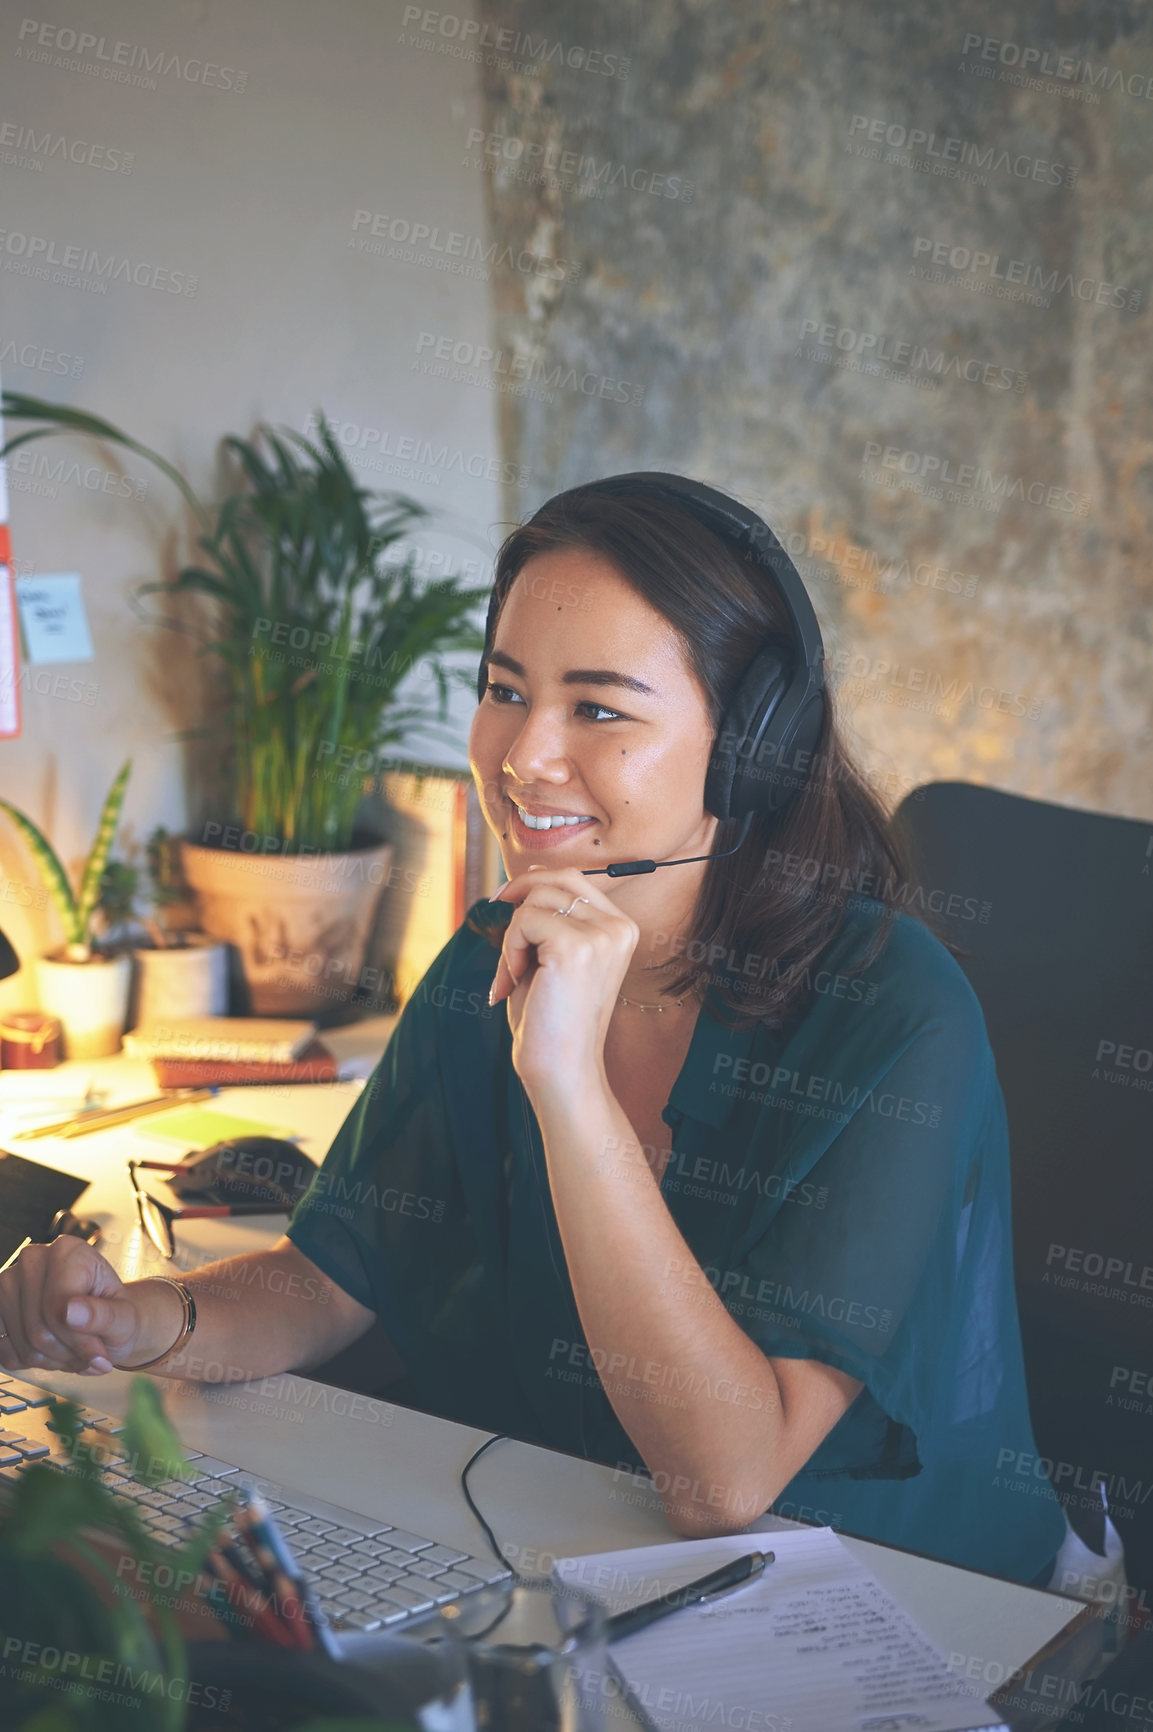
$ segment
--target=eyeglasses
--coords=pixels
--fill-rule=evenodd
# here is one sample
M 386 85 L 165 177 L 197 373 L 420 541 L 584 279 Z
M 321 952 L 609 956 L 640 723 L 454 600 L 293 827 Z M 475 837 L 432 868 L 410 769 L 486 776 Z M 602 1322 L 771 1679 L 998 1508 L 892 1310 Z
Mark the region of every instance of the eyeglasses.
M 245 1215 L 281 1213 L 274 1204 L 260 1203 L 207 1204 L 176 1208 L 166 1205 L 141 1188 L 136 1177 L 136 1168 L 153 1164 L 130 1159 L 127 1163 L 139 1223 L 146 1236 L 164 1258 L 172 1259 L 176 1253 L 172 1222 L 182 1219 L 217 1219 Z

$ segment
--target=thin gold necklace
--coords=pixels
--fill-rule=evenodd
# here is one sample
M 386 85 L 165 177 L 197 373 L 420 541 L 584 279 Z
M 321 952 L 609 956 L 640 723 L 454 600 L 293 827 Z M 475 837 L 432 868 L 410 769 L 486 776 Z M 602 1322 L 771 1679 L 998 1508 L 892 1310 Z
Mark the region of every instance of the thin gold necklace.
M 622 1005 L 641 1009 L 643 1011 L 655 1011 L 662 1014 L 669 1006 L 664 1003 L 646 1003 L 629 999 L 622 994 L 618 994 L 618 1002 Z M 682 1008 L 685 1002 L 684 998 L 678 998 L 670 1002 L 677 1008 Z

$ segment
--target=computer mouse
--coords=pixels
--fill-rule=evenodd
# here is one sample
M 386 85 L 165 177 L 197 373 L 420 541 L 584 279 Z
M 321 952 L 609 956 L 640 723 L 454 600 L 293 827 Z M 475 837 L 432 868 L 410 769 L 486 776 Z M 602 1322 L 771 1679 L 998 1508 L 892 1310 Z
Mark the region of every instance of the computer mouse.
M 311 1183 L 319 1167 L 292 1142 L 271 1136 L 253 1135 L 224 1140 L 204 1149 L 187 1151 L 168 1183 L 181 1199 L 194 1197 L 219 1203 L 268 1202 L 273 1208 L 294 1207 Z

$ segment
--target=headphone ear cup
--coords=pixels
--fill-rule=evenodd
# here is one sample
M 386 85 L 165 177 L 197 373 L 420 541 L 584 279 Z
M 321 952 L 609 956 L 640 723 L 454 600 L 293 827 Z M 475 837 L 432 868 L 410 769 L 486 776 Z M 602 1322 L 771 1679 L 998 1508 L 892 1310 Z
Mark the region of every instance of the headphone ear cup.
M 791 683 L 791 654 L 789 646 L 780 640 L 771 640 L 765 644 L 749 666 L 721 720 L 706 777 L 705 808 L 720 820 L 741 819 L 749 813 L 773 808 L 766 795 L 772 786 L 767 772 L 775 762 L 771 738 L 774 717 Z
M 824 711 L 823 693 L 811 694 L 800 712 L 786 697 L 777 716 L 772 718 L 758 749 L 739 759 L 730 799 L 736 816 L 748 811 L 776 814 L 788 805 L 806 784 L 820 733 Z

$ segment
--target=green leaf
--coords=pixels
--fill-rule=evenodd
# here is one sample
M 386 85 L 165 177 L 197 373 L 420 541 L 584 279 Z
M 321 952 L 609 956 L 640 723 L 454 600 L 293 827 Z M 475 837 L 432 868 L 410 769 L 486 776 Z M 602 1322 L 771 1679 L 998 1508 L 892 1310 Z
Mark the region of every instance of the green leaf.
M 102 878 L 118 821 L 133 760 L 129 759 L 124 763 L 105 800 L 98 824 L 97 833 L 84 870 L 77 902 L 77 920 L 82 936 L 86 938 L 100 892 Z
M 0 450 L 0 460 L 19 446 L 33 439 L 68 432 L 79 433 L 118 444 L 142 457 L 167 476 L 179 490 L 201 523 L 208 523 L 208 513 L 187 482 L 173 466 L 155 452 L 131 438 L 106 420 L 85 411 L 46 401 L 19 392 L 3 392 L 2 413 L 7 419 L 40 421 L 46 424 L 8 440 Z
M 136 1477 L 149 1484 L 188 1476 L 188 1464 L 178 1437 L 164 1409 L 161 1394 L 153 1380 L 140 1376 L 133 1380 L 124 1427 L 119 1439 L 127 1451 Z
M 112 1498 L 99 1481 L 75 1472 L 63 1472 L 34 1462 L 19 1478 L 6 1512 L 4 1541 L 6 1549 L 21 1557 L 28 1558 L 40 1555 L 61 1540 L 70 1539 L 81 1526 L 106 1524 L 113 1512 Z
M 24 838 L 35 860 L 42 878 L 51 895 L 65 928 L 66 942 L 71 943 L 82 942 L 84 928 L 79 918 L 78 908 L 62 864 L 51 845 L 36 824 L 7 800 L 0 798 L 0 808 L 6 811 Z

